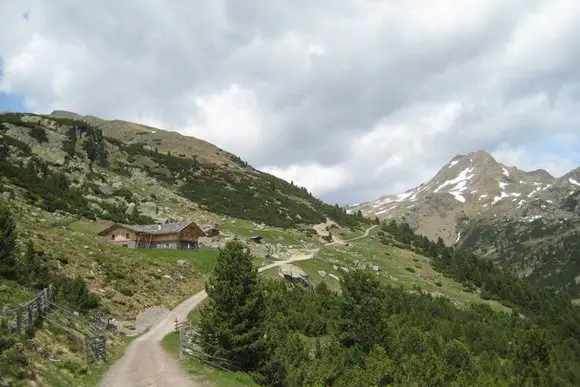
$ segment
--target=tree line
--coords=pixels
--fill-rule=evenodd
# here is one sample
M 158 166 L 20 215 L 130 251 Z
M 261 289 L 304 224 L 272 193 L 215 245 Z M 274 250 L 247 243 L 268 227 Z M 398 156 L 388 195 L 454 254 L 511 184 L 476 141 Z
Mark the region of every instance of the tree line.
M 580 367 L 577 359 L 578 345 L 575 336 L 568 336 L 565 343 L 556 335 L 558 331 L 548 320 L 524 317 L 516 308 L 511 313 L 497 312 L 484 305 L 474 304 L 460 310 L 447 299 L 417 292 L 413 293 L 383 284 L 374 272 L 357 270 L 346 273 L 341 282 L 341 294 L 330 291 L 323 283 L 308 289 L 258 277 L 257 272 L 251 265 L 252 255 L 241 242 L 233 241 L 220 251 L 215 270 L 206 283 L 209 302 L 202 310 L 200 327 L 203 349 L 214 356 L 227 359 L 231 368 L 249 373 L 261 385 L 282 386 L 325 385 L 348 386 L 358 385 L 441 386 L 447 385 L 466 386 L 578 385 L 580 381 Z

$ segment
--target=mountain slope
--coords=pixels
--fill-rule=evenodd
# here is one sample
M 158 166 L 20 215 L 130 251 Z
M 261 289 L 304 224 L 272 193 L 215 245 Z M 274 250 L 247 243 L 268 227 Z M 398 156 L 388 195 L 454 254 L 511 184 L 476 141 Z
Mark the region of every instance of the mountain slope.
M 445 244 L 468 249 L 493 260 L 504 268 L 541 284 L 565 289 L 575 296 L 580 295 L 580 245 L 578 235 L 580 228 L 580 167 L 557 179 L 542 169 L 528 172 L 501 164 L 486 152 L 479 151 L 465 155 L 456 156 L 429 181 L 402 194 L 384 196 L 372 202 L 348 207 L 347 212 L 361 211 L 363 215 L 406 222 L 416 232 L 432 239 L 442 238 Z
M 204 141 L 170 132 L 122 121 L 108 121 L 89 116 L 82 117 L 72 113 L 59 111 L 47 116 L 24 114 L 0 114 L 0 152 L 7 157 L 1 164 L 3 175 L 7 181 L 29 191 L 34 199 L 50 210 L 62 210 L 84 216 L 97 217 L 118 221 L 128 220 L 127 215 L 142 216 L 141 220 L 172 218 L 180 218 L 178 208 L 160 208 L 154 195 L 163 194 L 181 202 L 185 199 L 196 204 L 202 211 L 261 222 L 271 226 L 292 227 L 302 223 L 313 224 L 324 222 L 328 216 L 341 225 L 355 225 L 365 220 L 347 215 L 343 209 L 325 204 L 301 187 L 297 187 L 271 175 L 256 170 L 239 158 Z M 140 195 L 124 187 L 137 187 L 150 195 Z
M 473 218 L 492 218 L 515 208 L 521 208 L 541 193 L 546 191 L 553 192 L 550 188 L 557 184 L 559 190 L 574 189 L 573 177 L 556 179 L 544 170 L 526 172 L 514 167 L 509 167 L 497 162 L 492 156 L 485 152 L 479 151 L 464 156 L 459 154 L 447 164 L 429 181 L 399 195 L 386 195 L 374 201 L 348 207 L 349 212 L 361 211 L 363 215 L 372 217 L 377 216 L 381 219 L 405 220 L 416 232 L 434 239 L 441 237 L 447 245 L 457 242 L 461 226 Z

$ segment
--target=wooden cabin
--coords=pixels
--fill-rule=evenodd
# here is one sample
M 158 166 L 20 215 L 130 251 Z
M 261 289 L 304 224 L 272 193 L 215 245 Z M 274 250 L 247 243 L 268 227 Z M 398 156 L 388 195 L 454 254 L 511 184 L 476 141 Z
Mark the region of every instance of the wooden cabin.
M 118 245 L 130 248 L 155 248 L 178 249 L 195 250 L 199 248 L 198 238 L 206 235 L 195 222 L 175 222 L 171 223 L 150 225 L 131 225 L 116 223 L 99 233 L 107 242 Z

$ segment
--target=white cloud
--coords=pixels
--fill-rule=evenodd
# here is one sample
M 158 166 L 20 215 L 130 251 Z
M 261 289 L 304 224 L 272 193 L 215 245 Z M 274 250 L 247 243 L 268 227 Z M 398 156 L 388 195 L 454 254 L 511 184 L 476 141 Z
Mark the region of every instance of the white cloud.
M 23 0 L 3 3 L 0 15 L 0 91 L 23 95 L 28 108 L 35 112 L 63 109 L 110 118 L 133 120 L 196 136 L 238 154 L 243 159 L 303 185 L 330 200 L 358 202 L 409 188 L 432 176 L 438 168 L 455 155 L 483 148 L 526 169 L 544 168 L 556 175 L 580 162 L 572 144 L 580 146 L 580 72 L 580 47 L 575 41 L 580 32 L 580 2 L 573 0 L 546 0 L 404 1 L 344 0 L 294 3 L 254 1 L 171 2 L 126 0 L 85 3 L 62 0 Z
M 536 169 L 540 166 L 552 174 L 557 177 L 564 175 L 576 167 L 577 167 L 571 159 L 560 155 L 547 153 L 539 155 L 531 153 L 522 147 L 511 148 L 505 145 L 503 145 L 491 154 L 499 161 L 510 166 L 516 166 L 521 169 L 528 170 Z
M 242 154 L 247 154 L 257 150 L 264 146 L 268 134 L 265 130 L 262 120 L 265 115 L 262 110 L 255 94 L 252 90 L 243 88 L 233 83 L 224 90 L 212 95 L 188 98 L 190 104 L 198 113 L 193 115 L 184 109 L 184 117 L 185 127 L 179 131 L 184 134 L 204 139 L 220 147 Z
M 293 182 L 298 186 L 305 187 L 319 195 L 323 195 L 334 190 L 338 189 L 348 181 L 350 177 L 348 171 L 344 168 L 340 166 L 325 167 L 314 164 L 308 165 L 292 165 L 286 168 L 272 167 L 265 167 L 259 168 L 265 172 L 270 173 L 287 181 Z

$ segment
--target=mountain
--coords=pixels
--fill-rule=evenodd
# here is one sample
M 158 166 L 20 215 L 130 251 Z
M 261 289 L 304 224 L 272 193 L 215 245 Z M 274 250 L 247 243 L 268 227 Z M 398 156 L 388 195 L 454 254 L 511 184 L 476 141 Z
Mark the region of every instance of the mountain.
M 195 207 L 201 212 L 225 215 L 278 227 L 294 227 L 300 224 L 318 224 L 331 218 L 341 225 L 355 225 L 364 220 L 346 214 L 342 208 L 326 204 L 311 195 L 307 190 L 253 168 L 238 157 L 202 140 L 172 132 L 118 120 L 110 121 L 63 111 L 56 111 L 49 115 L 18 114 L 14 113 L 0 114 L 0 153 L 5 156 L 0 163 L 0 169 L 7 182 L 26 190 L 30 200 L 51 211 L 60 210 L 86 217 L 125 221 L 132 215 L 135 221 L 178 219 L 183 217 L 178 204 Z
M 435 385 L 459 383 L 473 385 L 526 384 L 526 380 L 562 380 L 562 385 L 579 385 L 580 377 L 575 351 L 578 347 L 579 315 L 567 297 L 532 286 L 472 254 L 417 235 L 405 224 L 370 225 L 370 220 L 322 202 L 303 189 L 252 168 L 238 157 L 201 140 L 137 124 L 59 111 L 49 115 L 0 114 L 0 229 L 2 248 L 0 273 L 0 385 L 56 385 L 65 387 L 95 384 L 102 364 L 87 364 L 82 346 L 73 339 L 105 334 L 108 359 L 119 359 L 128 342 L 123 334 L 139 334 L 158 322 L 186 298 L 202 290 L 217 261 L 235 263 L 227 273 L 248 273 L 248 265 L 226 258 L 216 248 L 237 237 L 255 256 L 251 265 L 264 267 L 263 323 L 256 325 L 268 335 L 266 355 L 258 382 L 301 385 L 328 384 L 357 385 Z M 219 232 L 215 238 L 205 238 L 199 251 L 156 249 L 129 249 L 109 243 L 96 235 L 113 222 L 147 223 L 168 220 L 192 220 Z M 477 167 L 460 158 L 432 189 L 452 204 L 466 205 L 475 195 L 454 186 L 476 182 Z M 10 328 L 17 323 L 17 311 L 50 283 L 57 286 L 56 304 L 30 326 L 24 317 L 25 335 L 14 335 Z M 269 280 L 283 275 L 272 263 L 294 257 L 293 264 L 307 275 L 309 288 Z M 473 243 L 469 249 L 491 252 L 488 242 L 469 226 L 485 225 L 471 221 L 459 225 L 460 243 Z M 251 380 L 251 376 L 224 372 L 222 362 L 219 370 L 204 366 L 203 376 L 195 366 L 195 380 L 202 383 L 213 381 Z M 577 209 L 577 196 L 553 198 L 554 216 Z M 547 189 L 534 189 L 534 199 L 577 181 L 577 171 Z M 177 354 L 178 341 L 175 331 L 163 342 L 164 348 Z M 406 199 L 429 202 L 422 192 L 412 192 Z M 256 244 L 247 238 L 258 233 L 266 243 Z M 233 349 L 240 354 L 248 348 L 243 340 Z M 240 321 L 238 333 L 247 331 L 247 320 Z M 246 255 L 238 248 L 226 250 L 238 257 Z M 520 356 L 531 350 L 543 358 Z M 493 178 L 482 176 L 482 186 Z M 520 212 L 532 204 L 522 203 Z M 497 219 L 510 212 L 495 213 Z
M 580 229 L 580 167 L 557 179 L 542 169 L 529 172 L 499 163 L 489 154 L 482 150 L 465 155 L 458 155 L 451 160 L 429 181 L 398 195 L 386 195 L 374 201 L 348 207 L 347 212 L 361 211 L 364 216 L 406 222 L 416 232 L 434 240 L 441 238 L 448 245 L 471 250 L 494 261 L 504 268 L 541 284 L 565 289 L 575 296 L 580 295 L 580 239 L 577 234 Z

